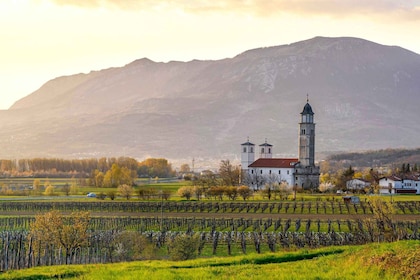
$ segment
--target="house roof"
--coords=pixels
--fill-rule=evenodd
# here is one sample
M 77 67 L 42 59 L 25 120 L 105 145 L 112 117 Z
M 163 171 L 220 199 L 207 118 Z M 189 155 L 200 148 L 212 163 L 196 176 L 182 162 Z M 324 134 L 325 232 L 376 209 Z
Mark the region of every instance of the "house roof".
M 415 175 L 410 175 L 402 177 L 402 180 L 407 180 L 418 181 L 419 179 L 419 177 Z
M 394 181 L 401 181 L 401 178 L 400 178 L 396 176 L 392 175 L 393 176 L 389 176 L 381 178 L 380 179 L 380 180 L 385 179 L 391 180 Z
M 298 161 L 298 159 L 296 158 L 259 158 L 251 164 L 250 163 L 249 167 L 254 168 L 293 168 Z

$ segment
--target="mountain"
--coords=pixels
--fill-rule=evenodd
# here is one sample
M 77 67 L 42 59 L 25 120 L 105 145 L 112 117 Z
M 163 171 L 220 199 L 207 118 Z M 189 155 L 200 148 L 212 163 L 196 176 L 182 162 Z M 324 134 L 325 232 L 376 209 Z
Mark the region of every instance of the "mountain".
M 249 50 L 234 57 L 214 61 L 156 62 L 143 58 L 121 67 L 57 78 L 49 81 L 36 91 L 15 103 L 9 110 L 0 111 L 0 158 L 129 156 L 141 159 L 149 156 L 173 159 L 212 158 L 237 160 L 240 152 L 239 145 L 248 139 L 258 145 L 267 140 L 274 145 L 274 153 L 283 156 L 296 156 L 299 118 L 307 97 L 315 113 L 317 152 L 330 151 L 348 151 L 419 146 L 420 132 L 418 124 L 420 117 L 420 55 L 397 46 L 385 46 L 362 39 L 345 37 L 335 38 L 316 37 L 308 40 L 285 45 Z

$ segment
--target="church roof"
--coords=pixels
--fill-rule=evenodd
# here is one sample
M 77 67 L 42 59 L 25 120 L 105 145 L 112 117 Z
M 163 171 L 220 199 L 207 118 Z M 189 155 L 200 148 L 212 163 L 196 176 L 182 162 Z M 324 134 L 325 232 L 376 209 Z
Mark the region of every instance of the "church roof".
M 266 141 L 265 143 L 258 145 L 261 146 L 272 147 L 272 145 L 267 143 Z
M 302 112 L 300 113 L 303 115 L 308 115 L 306 114 L 314 115 L 313 111 L 309 103 L 306 103 L 304 107 Z
M 290 168 L 294 167 L 298 160 L 297 158 L 259 158 L 250 165 L 249 166 L 249 167 L 254 168 Z
M 242 145 L 252 146 L 256 146 L 254 144 L 248 141 L 246 142 L 240 145 L 244 146 Z

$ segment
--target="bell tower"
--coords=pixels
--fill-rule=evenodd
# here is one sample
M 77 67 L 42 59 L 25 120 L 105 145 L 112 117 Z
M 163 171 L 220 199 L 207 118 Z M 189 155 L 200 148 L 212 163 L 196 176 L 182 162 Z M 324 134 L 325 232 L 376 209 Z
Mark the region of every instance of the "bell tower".
M 272 158 L 272 145 L 267 143 L 267 138 L 264 143 L 260 145 L 259 144 L 260 150 L 260 158 Z
M 244 170 L 248 170 L 248 166 L 254 162 L 255 158 L 255 150 L 254 152 L 255 145 L 249 141 L 249 139 L 246 140 L 248 141 L 242 144 L 241 145 L 241 169 Z
M 299 124 L 299 153 L 298 151 L 299 156 L 299 160 L 302 166 L 315 166 L 315 131 L 314 114 L 312 108 L 309 103 L 307 98 L 307 102 L 305 105 L 301 114 L 301 121 Z
M 295 186 L 298 186 L 308 190 L 313 190 L 319 188 L 319 182 L 320 170 L 319 166 L 315 166 L 315 131 L 314 114 L 311 106 L 307 97 L 307 101 L 301 113 L 301 117 L 299 125 L 298 154 L 299 163 L 295 166 Z

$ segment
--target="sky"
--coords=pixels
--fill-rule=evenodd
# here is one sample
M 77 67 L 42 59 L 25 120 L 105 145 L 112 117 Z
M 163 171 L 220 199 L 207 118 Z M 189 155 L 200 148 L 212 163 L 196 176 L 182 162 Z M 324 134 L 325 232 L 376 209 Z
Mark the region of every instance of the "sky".
M 13 103 L 37 90 L 46 82 L 57 77 L 123 66 L 137 59 L 145 57 L 157 62 L 201 60 L 216 60 L 235 56 L 250 49 L 288 44 L 318 36 L 335 37 L 347 36 L 360 38 L 386 45 L 396 45 L 420 54 L 420 0 L 0 0 L 0 110 L 8 109 Z

